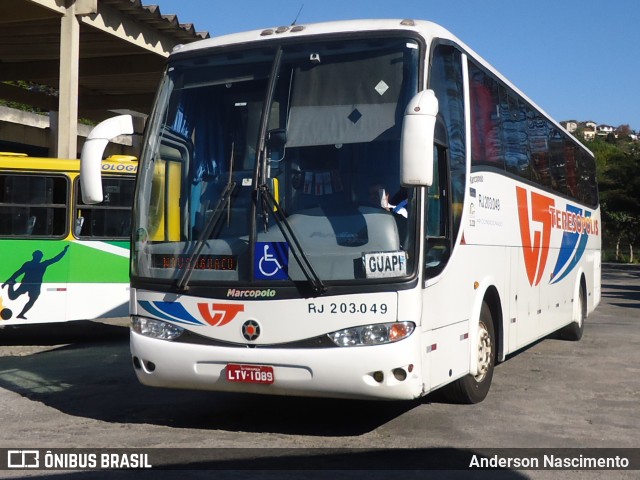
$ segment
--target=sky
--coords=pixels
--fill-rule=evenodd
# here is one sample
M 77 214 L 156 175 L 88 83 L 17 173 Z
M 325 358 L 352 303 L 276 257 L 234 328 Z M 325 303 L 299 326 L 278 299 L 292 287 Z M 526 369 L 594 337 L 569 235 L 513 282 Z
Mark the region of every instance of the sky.
M 434 21 L 450 31 L 486 60 L 557 121 L 574 120 L 617 126 L 627 124 L 634 130 L 640 130 L 640 0 L 618 0 L 614 2 L 591 0 L 308 0 L 143 0 L 142 4 L 158 4 L 162 14 L 176 14 L 180 23 L 193 23 L 197 31 L 208 31 L 212 37 L 237 32 L 291 24 L 298 14 L 297 24 L 361 18 L 409 18 Z

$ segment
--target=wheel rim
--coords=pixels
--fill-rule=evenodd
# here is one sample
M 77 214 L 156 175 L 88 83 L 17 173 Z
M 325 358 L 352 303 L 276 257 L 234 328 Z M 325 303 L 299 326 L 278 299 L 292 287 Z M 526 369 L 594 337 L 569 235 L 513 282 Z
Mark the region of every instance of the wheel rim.
M 478 352 L 478 373 L 474 377 L 478 383 L 482 382 L 486 377 L 489 371 L 491 365 L 492 347 L 491 338 L 488 330 L 484 322 L 480 322 L 479 327 Z

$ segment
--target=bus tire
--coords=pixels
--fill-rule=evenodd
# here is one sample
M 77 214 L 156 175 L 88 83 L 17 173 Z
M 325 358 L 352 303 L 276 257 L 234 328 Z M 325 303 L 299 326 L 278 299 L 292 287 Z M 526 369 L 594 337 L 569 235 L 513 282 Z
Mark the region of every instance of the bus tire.
M 560 339 L 571 341 L 579 341 L 583 336 L 587 314 L 586 311 L 586 297 L 584 285 L 582 283 L 579 288 L 578 301 L 578 311 L 579 319 L 564 327 L 559 332 Z
M 473 404 L 478 403 L 484 400 L 489 392 L 494 370 L 496 354 L 496 350 L 495 331 L 491 311 L 487 303 L 483 302 L 481 309 L 478 327 L 478 343 L 475 348 L 472 346 L 472 352 L 477 352 L 478 356 L 478 373 L 476 376 L 469 374 L 444 387 L 443 392 L 446 398 L 453 403 L 466 404 Z

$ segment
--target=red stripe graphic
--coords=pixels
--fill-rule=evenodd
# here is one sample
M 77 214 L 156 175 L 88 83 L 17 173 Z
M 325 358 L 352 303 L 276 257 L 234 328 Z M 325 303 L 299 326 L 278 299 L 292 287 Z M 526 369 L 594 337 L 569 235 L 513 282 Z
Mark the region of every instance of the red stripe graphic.
M 533 286 L 540 283 L 546 264 L 549 250 L 551 231 L 551 221 L 550 208 L 556 204 L 552 198 L 539 194 L 531 191 L 531 220 L 541 224 L 539 229 L 533 229 L 533 239 L 529 216 L 529 202 L 527 190 L 521 187 L 516 187 L 520 230 L 525 264 L 529 283 Z

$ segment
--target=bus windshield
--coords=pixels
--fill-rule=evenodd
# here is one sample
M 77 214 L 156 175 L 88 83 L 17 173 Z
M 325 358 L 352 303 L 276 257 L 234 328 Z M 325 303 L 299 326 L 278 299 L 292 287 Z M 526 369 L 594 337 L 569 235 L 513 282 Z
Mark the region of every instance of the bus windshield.
M 288 44 L 271 48 L 213 51 L 192 55 L 177 55 L 167 70 L 150 123 L 142 157 L 134 217 L 133 276 L 175 283 L 240 282 L 306 282 L 313 276 L 322 282 L 342 281 L 365 282 L 401 280 L 415 272 L 416 195 L 413 189 L 401 187 L 399 177 L 400 138 L 404 108 L 419 86 L 419 44 L 412 39 L 387 37 Z

